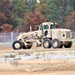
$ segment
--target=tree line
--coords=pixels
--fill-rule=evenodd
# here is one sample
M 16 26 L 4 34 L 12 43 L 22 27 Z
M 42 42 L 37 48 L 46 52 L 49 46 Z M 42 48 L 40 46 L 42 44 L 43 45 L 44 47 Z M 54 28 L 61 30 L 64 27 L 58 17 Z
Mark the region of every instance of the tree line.
M 51 22 L 55 22 L 59 23 L 62 27 L 67 28 L 74 30 L 75 30 L 75 12 L 74 12 L 72 7 L 68 3 L 69 0 L 40 0 L 40 4 L 39 2 L 38 4 L 36 0 L 0 0 L 0 32 L 9 32 L 13 31 L 16 32 L 21 31 L 25 32 L 29 31 L 29 27 L 32 26 L 34 28 L 35 25 L 39 25 L 43 22 L 49 21 Z

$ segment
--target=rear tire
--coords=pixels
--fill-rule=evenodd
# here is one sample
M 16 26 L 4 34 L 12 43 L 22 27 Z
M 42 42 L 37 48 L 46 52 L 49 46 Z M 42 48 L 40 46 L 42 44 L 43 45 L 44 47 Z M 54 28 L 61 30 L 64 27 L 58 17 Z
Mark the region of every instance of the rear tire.
M 56 39 L 55 38 L 52 42 L 52 47 L 55 48 L 62 48 L 62 43 L 61 45 L 60 40 Z
M 59 48 L 62 48 L 63 46 L 63 44 L 61 43 Z
M 71 48 L 72 46 L 72 42 L 70 42 L 66 44 L 63 46 L 66 48 Z
M 13 42 L 12 46 L 14 50 L 18 50 L 23 48 L 23 45 L 21 41 L 17 41 Z
M 43 39 L 43 47 L 46 48 L 51 48 L 52 44 L 51 46 L 51 41 L 49 39 L 45 39 L 44 41 Z

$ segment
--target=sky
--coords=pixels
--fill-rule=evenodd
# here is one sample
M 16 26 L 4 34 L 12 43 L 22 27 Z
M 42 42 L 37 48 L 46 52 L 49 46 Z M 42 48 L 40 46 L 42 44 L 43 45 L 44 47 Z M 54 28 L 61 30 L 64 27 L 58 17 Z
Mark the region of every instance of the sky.
M 40 3 L 40 0 L 37 0 L 38 3 Z

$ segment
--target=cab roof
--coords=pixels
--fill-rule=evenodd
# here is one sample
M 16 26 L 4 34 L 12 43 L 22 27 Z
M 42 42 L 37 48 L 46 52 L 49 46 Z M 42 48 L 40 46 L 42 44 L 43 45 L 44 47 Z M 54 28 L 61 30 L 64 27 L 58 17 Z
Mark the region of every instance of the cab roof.
M 55 23 L 52 22 L 43 22 L 42 25 L 51 25 Z M 55 24 L 57 24 L 56 22 Z

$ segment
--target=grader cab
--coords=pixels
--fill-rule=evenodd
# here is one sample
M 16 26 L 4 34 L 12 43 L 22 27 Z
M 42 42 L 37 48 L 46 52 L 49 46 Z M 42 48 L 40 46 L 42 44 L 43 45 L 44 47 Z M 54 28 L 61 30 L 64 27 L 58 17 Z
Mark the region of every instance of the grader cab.
M 67 29 L 57 28 L 56 24 L 58 23 L 47 22 L 45 23 L 43 23 L 42 26 L 43 40 L 43 47 L 46 48 L 52 48 L 50 47 L 57 48 L 62 48 L 64 46 L 66 48 L 70 48 L 72 45 L 72 35 L 71 30 Z
M 56 24 L 58 23 L 49 22 L 45 22 L 43 23 L 39 26 L 36 26 L 35 29 L 37 30 L 33 31 L 32 30 L 30 26 L 30 32 L 25 33 L 21 33 L 13 43 L 12 45 L 13 49 L 18 50 L 19 49 L 23 49 L 21 48 L 26 49 L 28 49 L 31 48 L 35 43 L 38 47 L 39 45 L 44 47 L 45 48 L 52 48 L 50 47 L 57 48 L 62 48 L 64 46 L 65 48 L 69 48 L 72 46 L 72 42 L 71 38 L 72 40 L 72 35 L 71 30 L 67 29 L 65 29 L 57 28 Z

